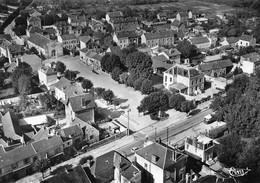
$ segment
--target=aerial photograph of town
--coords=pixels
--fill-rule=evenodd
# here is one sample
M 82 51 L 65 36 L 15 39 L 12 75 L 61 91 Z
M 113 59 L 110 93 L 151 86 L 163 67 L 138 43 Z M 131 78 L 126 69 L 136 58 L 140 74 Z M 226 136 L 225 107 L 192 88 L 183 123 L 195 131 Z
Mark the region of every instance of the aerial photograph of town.
M 0 0 L 0 183 L 260 183 L 260 0 Z

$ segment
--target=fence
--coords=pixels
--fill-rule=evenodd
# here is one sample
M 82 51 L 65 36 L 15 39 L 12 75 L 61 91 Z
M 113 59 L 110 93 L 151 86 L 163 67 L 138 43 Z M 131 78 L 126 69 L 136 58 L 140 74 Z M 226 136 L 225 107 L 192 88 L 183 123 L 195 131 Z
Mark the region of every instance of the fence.
M 109 137 L 97 142 L 90 145 L 83 146 L 81 150 L 81 151 L 85 152 L 90 151 L 104 145 L 116 140 L 121 138 L 127 135 L 127 131 L 122 131 L 124 132 L 121 132 L 117 134 L 110 137 Z

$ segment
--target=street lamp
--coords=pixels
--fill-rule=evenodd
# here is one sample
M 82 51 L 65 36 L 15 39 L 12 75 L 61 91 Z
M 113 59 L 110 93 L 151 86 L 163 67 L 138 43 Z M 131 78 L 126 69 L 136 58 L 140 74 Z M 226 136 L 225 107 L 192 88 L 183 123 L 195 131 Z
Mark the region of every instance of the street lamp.
M 128 118 L 127 131 L 127 136 L 129 136 L 129 112 L 131 112 L 131 109 L 129 107 L 127 111 L 128 113 Z

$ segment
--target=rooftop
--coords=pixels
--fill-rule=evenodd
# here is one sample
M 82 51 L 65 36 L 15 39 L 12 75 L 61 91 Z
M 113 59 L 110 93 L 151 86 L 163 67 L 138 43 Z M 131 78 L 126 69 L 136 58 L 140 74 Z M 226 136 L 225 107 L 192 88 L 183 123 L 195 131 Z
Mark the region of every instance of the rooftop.
M 198 69 L 202 71 L 207 71 L 219 69 L 233 66 L 233 64 L 231 60 L 227 59 L 225 60 L 221 60 L 213 61 L 201 64 L 198 67 Z
M 165 31 L 153 33 L 146 33 L 145 36 L 147 40 L 158 39 L 173 37 L 174 37 L 174 36 L 177 32 L 171 30 L 169 31 Z
M 120 11 L 116 11 L 118 12 L 108 12 L 107 14 L 110 18 L 121 17 L 123 16 L 123 13 Z
M 82 130 L 81 129 L 78 125 L 73 125 L 75 126 L 71 126 L 69 127 L 63 128 L 60 130 L 60 134 L 62 137 L 69 138 L 76 136 L 78 136 L 82 134 Z
M 248 42 L 254 38 L 252 35 L 248 35 L 244 34 L 239 38 L 239 40 L 248 41 Z
M 83 95 L 79 95 L 72 97 L 71 96 L 68 100 L 70 103 L 73 111 L 75 112 L 82 111 L 82 110 L 94 108 L 96 106 L 93 96 L 90 94 L 81 94 Z
M 33 71 L 37 71 L 41 68 L 42 60 L 41 58 L 34 54 L 28 55 L 29 54 L 24 54 L 22 57 L 22 61 L 27 63 L 28 64 L 32 67 Z
M 41 71 L 47 75 L 47 76 L 56 75 L 57 75 L 57 72 L 55 71 L 53 71 L 55 70 L 48 66 L 42 66 L 41 69 Z
M 68 40 L 77 39 L 77 37 L 73 34 L 65 34 L 61 36 L 62 40 L 64 41 Z
M 60 147 L 64 144 L 63 143 L 62 139 L 58 136 L 57 137 L 56 135 L 48 139 L 43 139 L 38 141 L 32 142 L 32 145 L 35 150 L 38 153 L 36 154 L 40 153 L 38 154 L 44 153 L 49 150 L 52 149 L 59 147 Z
M 211 41 L 206 37 L 192 37 L 194 38 L 190 38 L 190 42 L 195 45 L 198 44 L 207 43 Z
M 30 33 L 30 38 L 27 40 L 42 48 L 50 42 L 51 42 L 51 40 L 37 33 L 32 33 L 31 35 Z
M 259 62 L 260 60 L 260 55 L 258 53 L 254 52 L 252 53 L 251 53 L 241 56 L 242 57 L 248 61 L 253 62 Z
M 20 140 L 23 134 L 22 130 L 19 124 L 18 119 L 14 112 L 13 111 L 9 111 L 2 117 L 3 131 L 5 136 L 14 140 Z

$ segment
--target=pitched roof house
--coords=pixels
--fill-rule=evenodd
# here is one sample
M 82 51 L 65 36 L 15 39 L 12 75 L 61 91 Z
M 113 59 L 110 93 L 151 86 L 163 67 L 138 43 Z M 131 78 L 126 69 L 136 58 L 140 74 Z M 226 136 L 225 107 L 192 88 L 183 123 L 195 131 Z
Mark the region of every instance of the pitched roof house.
M 242 69 L 244 73 L 251 74 L 255 73 L 256 69 L 258 69 L 260 66 L 260 55 L 258 53 L 254 52 L 253 53 L 245 54 L 247 55 L 242 55 L 240 58 L 240 66 Z
M 52 68 L 48 66 L 43 65 L 38 71 L 39 82 L 41 85 L 45 85 L 49 90 L 54 90 L 54 85 L 59 81 L 57 77 L 57 72 Z
M 153 47 L 159 45 L 173 45 L 176 33 L 175 31 L 169 30 L 171 31 L 166 31 L 151 33 L 146 33 L 141 36 L 141 42 L 149 47 Z

